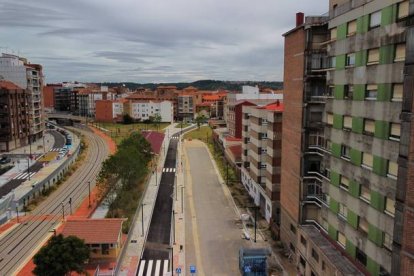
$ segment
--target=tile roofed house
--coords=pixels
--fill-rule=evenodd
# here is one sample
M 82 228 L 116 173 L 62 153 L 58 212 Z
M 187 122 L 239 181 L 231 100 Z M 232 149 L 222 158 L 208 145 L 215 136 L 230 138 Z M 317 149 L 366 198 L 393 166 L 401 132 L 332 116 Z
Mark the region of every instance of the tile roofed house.
M 75 236 L 83 240 L 90 249 L 91 251 L 90 258 L 117 258 L 121 248 L 122 226 L 124 219 L 68 219 L 65 224 L 62 233 L 63 236 Z
M 10 90 L 23 89 L 21 88 L 12 82 L 4 80 L 0 80 L 0 88 Z

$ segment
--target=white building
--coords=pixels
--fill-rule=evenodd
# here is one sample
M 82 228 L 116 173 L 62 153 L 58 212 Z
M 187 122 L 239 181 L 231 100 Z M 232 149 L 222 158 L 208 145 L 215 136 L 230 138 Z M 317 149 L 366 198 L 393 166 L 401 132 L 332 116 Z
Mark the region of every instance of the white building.
M 173 106 L 172 102 L 168 101 L 135 101 L 130 103 L 130 108 L 129 113 L 132 118 L 142 120 L 142 121 L 150 119 L 150 117 L 154 117 L 158 113 L 161 117 L 161 122 L 173 122 Z

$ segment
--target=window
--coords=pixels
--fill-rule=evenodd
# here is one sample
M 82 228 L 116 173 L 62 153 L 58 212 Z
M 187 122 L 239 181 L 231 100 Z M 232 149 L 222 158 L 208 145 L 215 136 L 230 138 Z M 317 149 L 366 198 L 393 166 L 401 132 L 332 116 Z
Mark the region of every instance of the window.
M 332 57 L 330 57 L 329 60 L 330 68 L 335 68 L 336 66 L 336 57 L 334 56 Z
M 352 117 L 350 116 L 344 116 L 343 127 L 345 129 L 350 129 L 348 130 L 352 129 Z
M 324 218 L 322 220 L 322 225 L 323 229 L 325 229 L 327 231 L 329 227 L 329 225 L 328 221 Z
M 327 124 L 329 125 L 333 125 L 333 114 L 329 113 L 327 115 Z
M 347 218 L 347 208 L 344 204 L 340 203 L 339 204 L 339 215 L 340 215 L 345 218 Z
M 317 252 L 316 252 L 313 248 L 311 254 L 313 259 L 314 258 L 316 262 L 319 262 L 319 256 Z
M 347 190 L 349 189 L 349 179 L 346 177 L 342 175 L 341 177 L 341 181 L 340 186 L 341 187 Z
M 365 186 L 361 185 L 360 188 L 360 198 L 361 198 L 366 201 L 369 202 L 371 201 L 371 192 L 369 188 Z
M 381 20 L 381 11 L 377 11 L 377 12 L 370 14 L 370 28 L 374 28 L 380 26 Z
M 358 220 L 358 229 L 364 232 L 364 233 L 368 233 L 369 226 L 368 222 L 365 218 L 359 217 Z
M 364 119 L 364 134 L 374 134 L 375 128 L 375 121 L 373 120 L 368 119 Z
M 350 148 L 348 146 L 342 145 L 341 148 L 341 157 L 346 159 L 350 159 Z
M 352 100 L 353 98 L 353 85 L 345 85 L 344 94 L 344 98 L 347 99 Z
M 337 28 L 333 28 L 330 30 L 331 40 L 336 40 L 337 38 Z
M 398 175 L 398 164 L 396 162 L 388 161 L 388 166 L 387 175 L 388 177 L 396 179 Z
M 406 48 L 405 44 L 397 44 L 396 47 L 395 51 L 394 60 L 395 62 L 404 61 L 406 56 Z
M 370 49 L 368 50 L 368 54 L 367 65 L 376 64 L 380 63 L 379 62 L 379 48 L 373 48 L 375 49 Z
M 261 162 L 260 167 L 260 169 L 266 169 L 266 164 L 262 164 Z
M 306 248 L 306 245 L 307 243 L 305 238 L 301 235 L 301 242 Z
M 383 242 L 383 247 L 389 250 L 392 250 L 392 242 L 393 244 L 392 236 L 385 232 L 384 231 Z
M 395 140 L 399 141 L 400 140 L 401 132 L 401 124 L 395 123 L 391 123 L 390 132 L 390 138 L 391 140 Z
M 395 211 L 395 201 L 387 197 L 385 199 L 385 213 L 386 213 L 394 217 Z
M 362 163 L 363 167 L 370 169 L 372 169 L 373 165 L 373 156 L 371 154 L 367 153 L 362 153 Z
M 262 154 L 266 154 L 267 152 L 267 148 L 260 148 L 260 153 Z
M 392 97 L 392 101 L 402 101 L 403 97 L 403 85 L 401 84 L 394 84 L 393 87 Z
M 353 54 L 347 54 L 346 57 L 346 66 L 355 66 L 355 53 L 351 53 Z
M 340 245 L 345 248 L 346 244 L 346 238 L 344 234 L 338 231 L 338 240 L 337 240 Z
M 348 22 L 347 27 L 347 35 L 350 36 L 355 34 L 356 33 L 357 25 L 357 21 L 355 20 Z
M 370 84 L 366 86 L 365 99 L 368 100 L 376 100 L 377 96 L 377 85 L 373 84 Z
M 366 266 L 367 264 L 367 256 L 363 251 L 358 248 L 356 248 L 356 260 L 362 264 L 362 265 Z
M 407 17 L 409 13 L 409 1 L 403 1 L 398 4 L 398 19 L 401 19 Z

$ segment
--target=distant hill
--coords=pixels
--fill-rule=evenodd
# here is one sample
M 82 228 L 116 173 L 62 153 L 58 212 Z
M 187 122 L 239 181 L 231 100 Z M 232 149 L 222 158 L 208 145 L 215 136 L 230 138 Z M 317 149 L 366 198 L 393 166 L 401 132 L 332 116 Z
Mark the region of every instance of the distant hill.
M 97 85 L 101 85 L 111 87 L 121 86 L 124 85 L 130 89 L 130 90 L 134 90 L 141 87 L 147 88 L 153 90 L 158 86 L 175 86 L 180 90 L 189 86 L 193 86 L 200 90 L 212 90 L 212 91 L 221 89 L 225 90 L 236 91 L 241 91 L 241 87 L 244 85 L 254 86 L 258 85 L 259 87 L 275 89 L 283 89 L 283 82 L 254 81 L 230 81 L 208 80 L 199 80 L 194 82 L 165 83 L 147 83 L 143 84 L 130 82 L 120 83 L 104 82 L 106 83 L 96 83 Z

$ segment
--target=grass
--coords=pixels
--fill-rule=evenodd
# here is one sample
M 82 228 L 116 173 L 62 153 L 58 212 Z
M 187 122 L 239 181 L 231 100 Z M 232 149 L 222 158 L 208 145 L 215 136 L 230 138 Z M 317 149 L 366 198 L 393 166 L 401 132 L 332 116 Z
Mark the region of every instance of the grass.
M 186 123 L 179 123 L 175 125 L 175 128 L 185 128 L 191 125 L 192 124 Z
M 206 139 L 210 139 L 212 135 L 212 129 L 208 126 L 203 126 L 198 129 L 196 129 L 192 131 L 187 133 L 184 135 L 184 139 L 197 139 L 201 140 L 206 141 Z
M 105 129 L 109 131 L 107 134 L 114 140 L 117 145 L 121 143 L 124 138 L 129 137 L 130 134 L 135 131 L 148 130 L 153 130 L 157 131 L 164 132 L 164 129 L 170 124 L 168 123 L 160 123 L 159 126 L 152 124 L 137 123 L 131 124 L 104 123 L 98 123 L 97 126 Z

